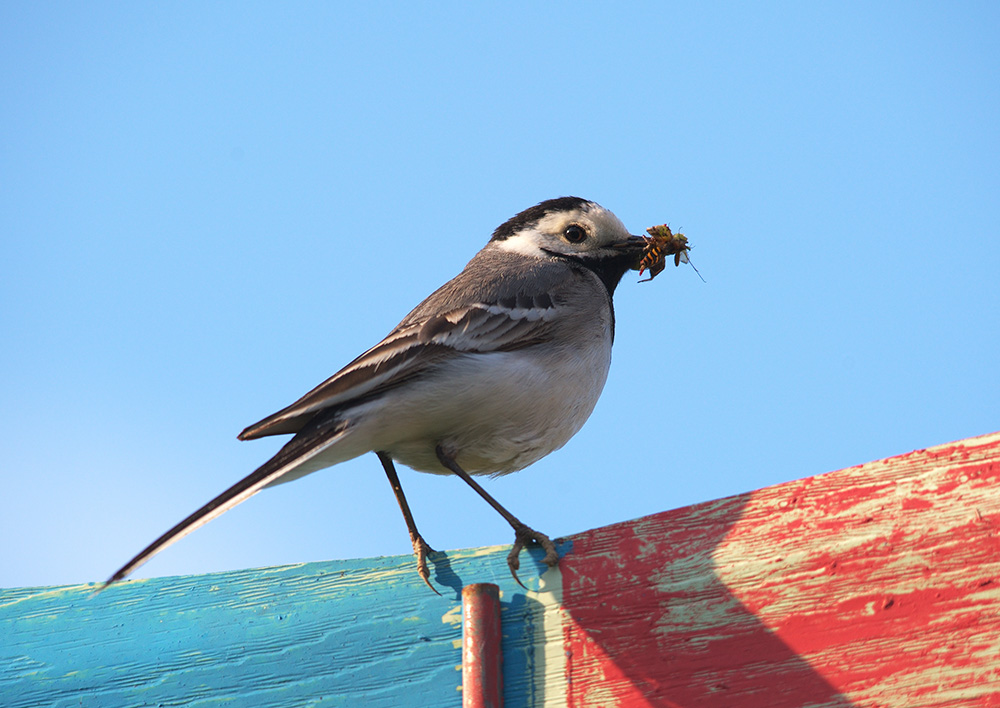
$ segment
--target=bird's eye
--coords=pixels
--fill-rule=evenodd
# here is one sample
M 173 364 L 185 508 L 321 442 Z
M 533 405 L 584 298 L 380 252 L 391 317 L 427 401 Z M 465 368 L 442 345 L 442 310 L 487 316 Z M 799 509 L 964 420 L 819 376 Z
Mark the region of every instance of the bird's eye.
M 570 243 L 578 244 L 584 241 L 587 237 L 587 233 L 583 227 L 573 224 L 566 228 L 564 232 L 564 238 Z

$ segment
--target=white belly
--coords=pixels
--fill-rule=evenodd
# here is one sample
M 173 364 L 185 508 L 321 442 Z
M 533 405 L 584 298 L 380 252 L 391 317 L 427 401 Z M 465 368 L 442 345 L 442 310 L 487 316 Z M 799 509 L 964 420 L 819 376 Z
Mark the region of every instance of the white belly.
M 379 414 L 370 418 L 361 410 L 357 422 L 359 438 L 371 437 L 374 449 L 386 451 L 397 461 L 422 472 L 447 473 L 436 458 L 435 449 L 439 443 L 454 454 L 459 465 L 471 474 L 504 474 L 520 470 L 564 445 L 582 427 L 594 408 L 605 383 L 610 364 L 610 337 L 603 337 L 605 344 L 591 349 L 589 353 L 565 350 L 559 356 L 534 354 L 532 349 L 467 356 L 449 363 L 447 378 L 433 377 L 405 386 L 406 393 L 394 399 L 390 409 L 379 403 Z M 365 420 L 382 419 L 378 429 L 361 430 L 372 425 Z

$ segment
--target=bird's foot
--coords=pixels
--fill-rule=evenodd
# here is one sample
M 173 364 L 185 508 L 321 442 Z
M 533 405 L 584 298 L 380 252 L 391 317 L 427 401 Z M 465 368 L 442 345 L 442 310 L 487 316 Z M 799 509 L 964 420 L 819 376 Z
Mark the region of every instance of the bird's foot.
M 424 540 L 420 535 L 411 535 L 411 539 L 417 563 L 417 571 L 421 578 L 430 589 L 439 595 L 441 594 L 430 582 L 430 575 L 427 560 L 427 555 L 435 552 Z
M 550 567 L 558 566 L 559 558 L 555 546 L 551 539 L 545 534 L 538 532 L 523 524 L 514 526 L 515 534 L 515 541 L 507 558 L 509 568 L 515 581 L 523 588 L 527 589 L 518 577 L 517 572 L 520 566 L 519 554 L 526 544 L 533 542 L 541 546 L 546 552 L 543 562 Z

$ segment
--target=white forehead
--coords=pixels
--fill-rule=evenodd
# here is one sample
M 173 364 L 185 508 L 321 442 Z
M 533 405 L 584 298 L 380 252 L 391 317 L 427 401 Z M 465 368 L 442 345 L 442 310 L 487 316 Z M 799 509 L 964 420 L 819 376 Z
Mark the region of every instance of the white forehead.
M 561 241 L 561 236 L 570 225 L 577 224 L 583 227 L 596 238 L 588 247 L 592 248 L 629 238 L 628 229 L 615 214 L 594 202 L 587 202 L 572 209 L 548 212 L 536 221 L 503 240 L 495 243 L 497 248 L 530 256 L 539 256 L 543 245 L 554 240 Z
M 537 231 L 550 234 L 560 234 L 571 224 L 578 223 L 585 226 L 590 225 L 593 229 L 592 233 L 602 237 L 601 241 L 611 242 L 628 235 L 627 229 L 614 213 L 595 203 L 590 202 L 580 207 L 569 210 L 548 213 L 539 220 L 536 227 Z

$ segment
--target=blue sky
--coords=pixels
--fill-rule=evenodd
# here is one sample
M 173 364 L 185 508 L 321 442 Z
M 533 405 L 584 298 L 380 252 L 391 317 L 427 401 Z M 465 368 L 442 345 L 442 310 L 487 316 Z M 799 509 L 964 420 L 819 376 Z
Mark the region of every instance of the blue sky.
M 570 194 L 597 200 L 636 232 L 665 221 L 688 234 L 704 284 L 690 268 L 671 268 L 651 284 L 628 274 L 616 294 L 618 329 L 612 374 L 593 418 L 567 446 L 527 470 L 486 484 L 521 519 L 554 537 L 1000 429 L 1000 56 L 1000 7 L 994 3 L 511 4 L 49 4 L 10 2 L 0 5 L 0 231 L 2 235 L 0 436 L 4 491 L 0 498 L 0 587 L 101 581 L 155 537 L 269 457 L 282 441 L 237 442 L 240 429 L 289 403 L 383 337 L 417 302 L 461 269 L 501 221 L 543 199 Z M 183 540 L 139 570 L 142 577 L 410 552 L 406 530 L 376 457 L 368 455 L 259 495 Z M 510 543 L 510 530 L 460 481 L 401 470 L 401 479 L 426 540 L 441 549 Z

